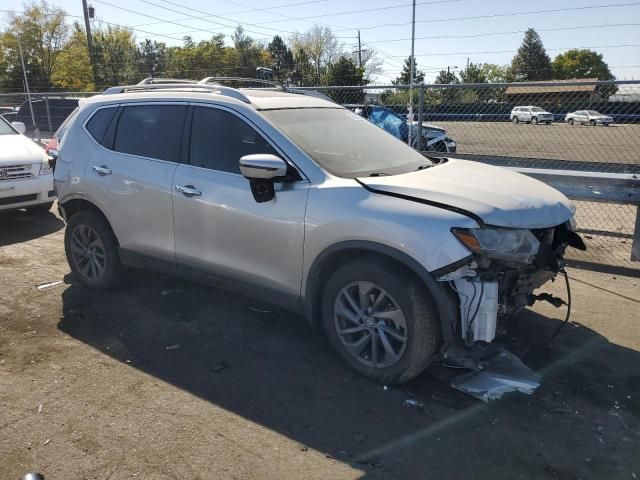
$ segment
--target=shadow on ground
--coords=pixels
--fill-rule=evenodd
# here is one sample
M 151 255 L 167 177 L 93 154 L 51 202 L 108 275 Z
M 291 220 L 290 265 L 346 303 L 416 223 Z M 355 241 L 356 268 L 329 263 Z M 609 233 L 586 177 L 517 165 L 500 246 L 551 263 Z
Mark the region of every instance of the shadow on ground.
M 51 211 L 47 212 L 29 212 L 22 210 L 14 210 L 6 212 L 0 212 L 0 247 L 24 242 L 53 233 L 60 230 L 64 227 L 64 222 Z
M 110 356 L 294 440 L 362 470 L 365 478 L 542 478 L 631 478 L 631 472 L 640 473 L 638 418 L 640 414 L 640 353 L 613 344 L 589 329 L 571 323 L 558 337 L 555 350 L 549 358 L 543 346 L 559 322 L 527 311 L 520 320 L 520 339 L 532 345 L 523 360 L 544 375 L 543 385 L 533 397 L 514 393 L 488 406 L 451 389 L 435 378 L 442 373 L 433 368 L 403 387 L 386 390 L 349 372 L 316 332 L 303 319 L 282 311 L 255 304 L 240 296 L 154 274 L 135 271 L 120 292 L 94 293 L 72 284 L 63 294 L 63 315 L 59 324 L 60 330 Z M 424 407 L 407 407 L 402 404 L 409 398 L 418 400 Z M 179 349 L 167 350 L 170 345 L 179 345 Z

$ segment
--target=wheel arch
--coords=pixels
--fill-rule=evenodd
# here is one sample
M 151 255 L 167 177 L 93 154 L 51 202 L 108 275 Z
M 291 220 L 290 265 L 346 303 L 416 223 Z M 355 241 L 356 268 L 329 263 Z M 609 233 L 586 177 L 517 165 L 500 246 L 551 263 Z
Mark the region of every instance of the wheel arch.
M 60 203 L 59 206 L 63 218 L 67 221 L 74 215 L 82 211 L 90 211 L 94 213 L 104 220 L 109 227 L 115 238 L 118 244 L 118 241 L 112 226 L 107 217 L 97 205 L 91 201 L 83 197 L 74 197 Z
M 405 253 L 387 245 L 369 241 L 354 240 L 341 242 L 327 248 L 320 253 L 313 262 L 306 277 L 303 296 L 308 320 L 312 325 L 320 325 L 321 299 L 324 284 L 335 267 L 346 261 L 351 261 L 364 256 L 375 256 L 383 260 L 392 261 L 406 269 L 418 278 L 425 286 L 435 301 L 439 315 L 444 344 L 448 344 L 453 338 L 453 331 L 452 326 L 457 320 L 458 307 L 453 298 L 418 261 Z

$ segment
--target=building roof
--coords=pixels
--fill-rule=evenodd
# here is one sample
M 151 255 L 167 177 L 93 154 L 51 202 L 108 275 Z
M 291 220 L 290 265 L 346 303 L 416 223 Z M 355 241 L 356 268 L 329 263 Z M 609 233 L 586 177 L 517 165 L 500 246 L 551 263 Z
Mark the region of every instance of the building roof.
M 508 95 L 537 94 L 550 93 L 567 93 L 590 92 L 595 92 L 597 85 L 592 83 L 587 85 L 575 85 L 575 83 L 582 82 L 597 82 L 597 79 L 571 79 L 567 80 L 557 80 L 546 82 L 537 82 L 539 85 L 527 86 L 522 86 L 512 85 L 507 88 L 504 94 Z M 570 83 L 570 85 L 561 85 L 564 83 Z M 542 85 L 547 82 L 550 85 Z

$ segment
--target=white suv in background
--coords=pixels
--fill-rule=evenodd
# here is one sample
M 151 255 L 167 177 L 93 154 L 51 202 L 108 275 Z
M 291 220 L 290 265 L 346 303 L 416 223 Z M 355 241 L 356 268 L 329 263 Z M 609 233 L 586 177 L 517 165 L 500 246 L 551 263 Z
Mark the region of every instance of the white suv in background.
M 405 382 L 423 371 L 436 353 L 446 354 L 449 362 L 465 365 L 477 342 L 491 342 L 512 316 L 537 299 L 531 293 L 561 271 L 566 246 L 584 247 L 573 227 L 573 206 L 561 193 L 538 181 L 505 169 L 462 160 L 424 157 L 399 140 L 341 106 L 319 98 L 269 89 L 234 89 L 204 81 L 199 84 L 116 87 L 83 102 L 69 125 L 56 165 L 55 179 L 61 211 L 66 221 L 65 249 L 73 274 L 85 287 L 102 290 L 116 285 L 126 266 L 145 267 L 210 283 L 301 312 L 310 322 L 321 324 L 333 347 L 355 370 L 380 382 Z
M 511 111 L 510 120 L 514 123 L 525 122 L 535 124 L 542 123 L 551 124 L 554 120 L 554 116 L 553 114 L 538 107 L 532 106 L 517 106 Z
M 0 116 L 0 211 L 25 208 L 29 211 L 49 211 L 55 199 L 55 192 L 53 186 L 53 170 L 48 157 L 43 149 L 30 139 L 22 134 L 25 130 L 25 126 L 20 122 L 9 123 Z

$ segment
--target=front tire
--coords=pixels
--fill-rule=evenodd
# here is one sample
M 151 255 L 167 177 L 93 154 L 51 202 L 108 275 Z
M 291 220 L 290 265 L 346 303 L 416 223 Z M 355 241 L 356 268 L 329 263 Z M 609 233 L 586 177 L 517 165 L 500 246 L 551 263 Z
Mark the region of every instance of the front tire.
M 67 224 L 65 232 L 65 250 L 68 262 L 75 277 L 83 286 L 95 290 L 106 290 L 118 284 L 122 276 L 123 268 L 117 251 L 117 241 L 108 223 L 99 215 L 90 211 L 81 211 L 70 218 Z
M 590 120 L 590 122 L 589 122 L 591 126 L 596 126 L 596 121 L 594 120 Z
M 533 117 L 531 120 L 531 123 L 535 125 L 539 124 L 538 123 L 538 119 L 537 117 Z
M 428 365 L 440 342 L 439 316 L 433 300 L 423 284 L 409 272 L 389 261 L 381 261 L 374 257 L 365 257 L 342 266 L 332 274 L 325 286 L 322 297 L 322 321 L 328 340 L 341 357 L 355 370 L 361 374 L 383 384 L 390 384 L 406 382 L 421 373 Z
M 519 118 L 516 116 L 515 115 L 512 119 L 512 121 L 514 124 L 518 124 L 519 122 Z
M 568 120 L 568 124 L 572 126 L 574 125 L 574 118 L 573 120 L 572 118 Z

